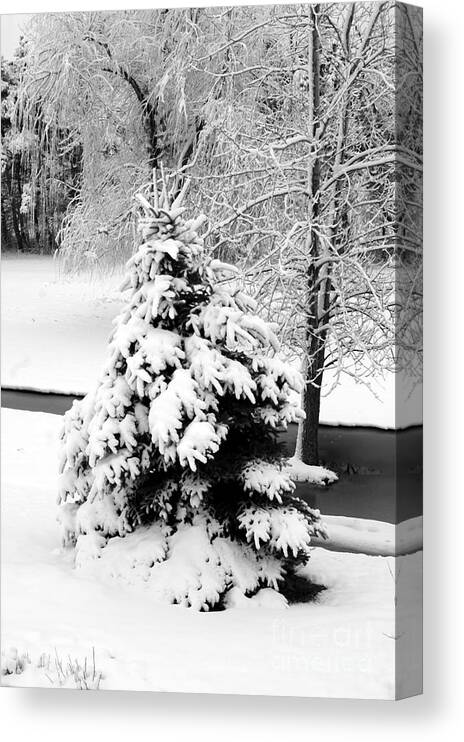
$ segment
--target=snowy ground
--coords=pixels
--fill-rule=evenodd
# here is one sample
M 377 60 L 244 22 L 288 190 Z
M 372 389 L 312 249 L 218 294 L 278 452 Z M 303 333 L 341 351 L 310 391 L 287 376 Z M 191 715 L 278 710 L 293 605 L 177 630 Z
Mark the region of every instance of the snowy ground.
M 2 386 L 69 392 L 75 394 L 85 393 L 95 381 L 101 369 L 112 320 L 120 308 L 121 302 L 117 291 L 122 275 L 91 279 L 82 275 L 78 280 L 61 277 L 53 259 L 48 257 L 2 258 L 2 313 L 1 325 L 2 335 Z
M 116 292 L 122 276 L 116 275 L 91 279 L 84 277 L 71 280 L 59 276 L 56 264 L 50 257 L 18 257 L 10 256 L 2 260 L 2 386 L 14 388 L 26 388 L 79 394 L 87 391 L 100 373 L 112 320 L 122 304 Z M 336 389 L 322 400 L 321 421 L 328 424 L 367 425 L 390 428 L 420 423 L 421 413 L 420 389 L 416 389 L 414 393 L 401 395 L 398 388 L 395 408 L 395 380 L 391 375 L 385 382 L 373 384 L 377 397 L 364 386 L 346 377 Z M 326 383 L 330 387 L 330 377 L 327 373 Z
M 57 416 L 12 410 L 2 410 L 2 650 L 11 656 L 8 648 L 14 647 L 30 659 L 23 674 L 3 676 L 3 684 L 49 686 L 56 678 L 53 658 L 91 663 L 91 653 L 95 650 L 97 670 L 102 672 L 101 689 L 119 689 L 375 698 L 394 698 L 395 655 L 405 657 L 417 643 L 417 612 L 420 601 L 418 581 L 413 582 L 421 568 L 421 552 L 398 558 L 342 553 L 315 547 L 308 571 L 313 581 L 326 586 L 316 603 L 294 606 L 285 610 L 237 609 L 203 615 L 181 607 L 157 605 L 146 591 L 115 584 L 103 584 L 80 576 L 59 549 L 59 534 L 55 520 Z M 400 632 L 395 617 L 395 570 L 398 581 L 397 592 L 404 588 L 403 617 Z M 51 658 L 48 671 L 37 668 L 41 655 Z M 418 669 L 410 662 L 405 685 Z
M 332 551 L 361 553 L 369 555 L 382 556 L 394 556 L 413 553 L 422 549 L 423 540 L 422 531 L 422 516 L 409 519 L 401 522 L 397 525 L 380 521 L 349 517 L 329 515 L 325 515 L 324 520 L 328 536 L 326 540 L 317 542 L 322 544 L 324 548 Z

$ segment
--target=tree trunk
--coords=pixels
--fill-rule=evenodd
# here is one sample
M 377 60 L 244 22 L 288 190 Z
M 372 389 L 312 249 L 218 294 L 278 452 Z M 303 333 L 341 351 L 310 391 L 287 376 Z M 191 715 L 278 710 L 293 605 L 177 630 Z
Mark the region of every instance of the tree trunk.
M 319 465 L 319 443 L 318 438 L 319 426 L 320 404 L 322 375 L 322 371 L 319 378 L 316 382 L 306 384 L 303 394 L 303 408 L 306 415 L 306 418 L 302 426 L 301 443 L 301 459 L 303 463 L 315 465 Z
M 319 465 L 319 449 L 318 440 L 320 409 L 321 393 L 324 369 L 325 353 L 325 337 L 314 336 L 311 349 L 305 364 L 304 374 L 306 382 L 303 391 L 301 405 L 306 417 L 299 426 L 295 454 L 296 458 L 307 464 Z
M 147 146 L 150 170 L 160 166 L 162 157 L 162 150 L 159 143 L 159 137 L 157 115 L 157 106 L 152 104 L 144 97 L 141 102 L 142 106 L 144 121 L 147 134 Z
M 14 177 L 15 163 L 17 156 L 15 156 L 12 161 L 9 176 L 6 180 L 9 198 L 9 206 L 16 243 L 17 249 L 20 253 L 23 249 L 23 241 L 18 217 L 20 208 L 16 197 L 14 185 L 15 181 Z
M 320 251 L 318 232 L 311 228 L 307 244 L 310 259 L 306 277 L 307 285 L 307 307 L 305 357 L 303 365 L 305 384 L 302 396 L 302 405 L 306 418 L 299 427 L 295 456 L 305 463 L 319 465 L 318 435 L 321 391 L 325 354 L 325 333 L 319 331 L 321 309 L 325 308 L 320 302 L 319 269 L 314 265 Z M 308 107 L 309 125 L 312 137 L 312 145 L 309 157 L 307 178 L 309 194 L 307 218 L 310 225 L 316 223 L 319 215 L 319 196 L 321 177 L 321 165 L 318 149 L 317 137 L 320 89 L 320 42 L 316 22 L 319 5 L 309 7 L 310 30 L 309 34 L 308 85 Z

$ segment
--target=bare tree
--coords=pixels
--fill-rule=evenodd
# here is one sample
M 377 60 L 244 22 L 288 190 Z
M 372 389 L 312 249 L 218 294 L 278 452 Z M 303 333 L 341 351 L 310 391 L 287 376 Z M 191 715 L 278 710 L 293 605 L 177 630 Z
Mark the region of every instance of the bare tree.
M 212 249 L 224 256 L 241 258 L 255 292 L 279 326 L 284 344 L 304 361 L 306 384 L 303 400 L 307 421 L 301 426 L 297 453 L 308 463 L 318 463 L 318 430 L 322 381 L 328 369 L 334 385 L 342 372 L 366 380 L 376 374 L 416 365 L 420 343 L 420 218 L 421 146 L 419 129 L 421 106 L 421 51 L 413 9 L 389 2 L 371 4 L 337 4 L 267 8 L 264 21 L 242 17 L 232 38 L 217 46 L 216 55 L 228 51 L 227 69 L 218 72 L 206 67 L 205 72 L 228 83 L 227 92 L 216 112 L 212 160 L 220 157 L 221 166 L 208 171 L 208 161 L 190 175 L 213 217 L 209 233 Z M 399 97 L 410 104 L 399 114 Z M 411 214 L 412 223 L 406 223 L 405 213 Z

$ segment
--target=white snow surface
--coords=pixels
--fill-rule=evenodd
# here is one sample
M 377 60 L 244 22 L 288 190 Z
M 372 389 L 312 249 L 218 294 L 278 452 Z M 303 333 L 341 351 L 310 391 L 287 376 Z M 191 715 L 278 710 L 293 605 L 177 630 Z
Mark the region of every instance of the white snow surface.
M 288 460 L 286 470 L 294 482 L 306 482 L 325 486 L 333 483 L 338 480 L 338 476 L 333 472 L 325 467 L 306 464 L 294 456 Z
M 272 591 L 263 591 L 255 601 L 230 594 L 228 611 L 202 614 L 187 608 L 158 604 L 149 591 L 114 582 L 101 582 L 72 567 L 69 552 L 62 552 L 56 514 L 58 416 L 4 409 L 2 413 L 2 608 L 1 623 L 2 647 L 7 659 L 27 652 L 30 660 L 22 673 L 2 676 L 2 684 L 49 687 L 51 682 L 43 668 L 36 667 L 44 656 L 77 659 L 82 664 L 95 651 L 97 671 L 103 673 L 99 688 L 217 693 L 233 693 L 392 699 L 394 695 L 395 649 L 406 653 L 414 638 L 415 621 L 406 622 L 399 633 L 395 627 L 395 569 L 400 583 L 421 571 L 421 552 L 398 558 L 334 552 L 315 547 L 306 572 L 314 582 L 327 586 L 316 602 L 287 607 Z M 420 600 L 419 587 L 405 590 L 406 612 L 413 617 Z
M 422 516 L 403 521 L 397 525 L 380 521 L 340 516 L 332 516 L 328 515 L 323 517 L 328 538 L 324 540 L 313 538 L 313 542 L 321 543 L 325 548 L 333 551 L 359 553 L 378 556 L 394 556 L 414 553 L 422 549 Z
M 75 394 L 85 394 L 92 388 L 103 367 L 112 321 L 123 305 L 118 289 L 123 277 L 121 273 L 100 277 L 79 276 L 71 278 L 60 275 L 57 263 L 50 257 L 9 257 L 2 260 L 2 360 L 1 373 L 3 387 L 24 388 Z M 419 386 L 411 393 L 406 390 L 407 383 L 398 384 L 395 412 L 395 378 L 391 374 L 384 380 L 372 380 L 372 391 L 364 385 L 343 374 L 340 384 L 321 401 L 321 421 L 326 424 L 367 425 L 390 428 L 421 423 L 421 390 Z M 332 387 L 331 375 L 326 373 L 326 392 Z
M 93 388 L 106 360 L 107 343 L 114 319 L 123 304 L 118 290 L 123 274 L 92 278 L 84 276 L 70 278 L 61 275 L 57 264 L 51 257 L 8 257 L 2 259 L 1 276 L 2 386 L 43 390 L 74 394 L 84 394 Z

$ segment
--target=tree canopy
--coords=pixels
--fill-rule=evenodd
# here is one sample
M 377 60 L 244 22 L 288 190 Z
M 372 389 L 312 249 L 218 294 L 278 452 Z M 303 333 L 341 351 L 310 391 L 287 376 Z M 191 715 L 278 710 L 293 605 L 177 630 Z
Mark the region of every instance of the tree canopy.
M 164 166 L 174 198 L 189 179 L 188 206 L 209 216 L 205 239 L 207 250 L 242 267 L 244 281 L 279 327 L 280 336 L 288 352 L 305 358 L 308 398 L 305 410 L 318 419 L 323 372 L 331 368 L 335 384 L 341 371 L 362 379 L 387 370 L 408 369 L 408 373 L 419 373 L 421 294 L 422 43 L 417 9 L 390 1 L 380 2 L 44 14 L 33 17 L 18 79 L 13 127 L 22 138 L 22 154 L 33 212 L 55 222 L 59 252 L 67 268 L 104 267 L 125 260 L 133 250 L 132 195 L 150 181 L 152 167 Z

